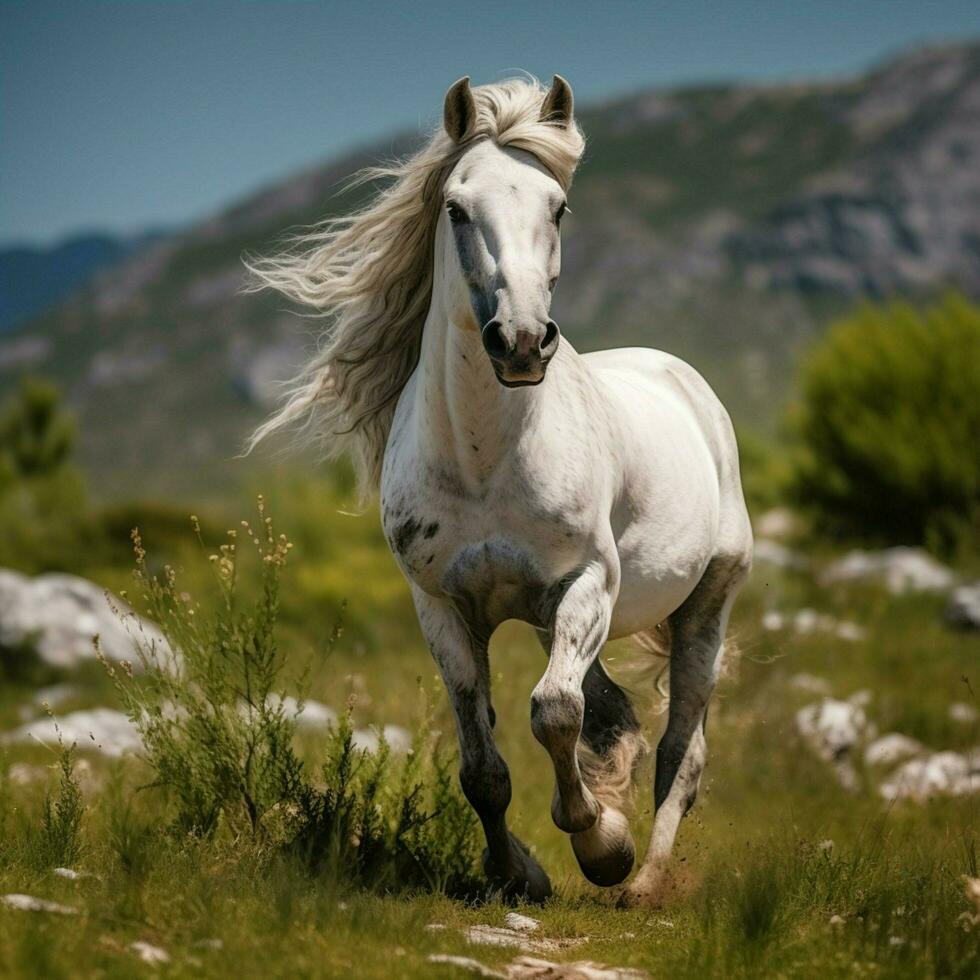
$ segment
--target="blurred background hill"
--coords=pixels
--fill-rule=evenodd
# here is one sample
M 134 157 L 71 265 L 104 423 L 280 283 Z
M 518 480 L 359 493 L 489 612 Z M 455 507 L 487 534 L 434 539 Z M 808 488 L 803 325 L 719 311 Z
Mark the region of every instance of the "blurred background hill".
M 692 361 L 710 380 L 747 433 L 774 434 L 801 355 L 828 323 L 861 300 L 902 296 L 927 300 L 952 286 L 971 297 L 980 296 L 980 42 L 917 48 L 872 67 L 861 76 L 833 82 L 652 88 L 578 111 L 589 145 L 570 198 L 573 214 L 565 226 L 563 272 L 553 311 L 565 334 L 580 350 L 639 344 L 667 349 Z M 316 325 L 273 297 L 241 296 L 243 252 L 269 250 L 283 230 L 355 207 L 367 191 L 344 192 L 344 179 L 366 164 L 411 150 L 420 135 L 404 132 L 271 185 L 176 233 L 129 239 L 91 236 L 42 254 L 20 250 L 1 253 L 0 392 L 9 391 L 27 372 L 56 380 L 78 418 L 80 460 L 99 496 L 217 493 L 253 466 L 232 460 L 252 426 L 276 402 L 277 382 L 289 378 L 313 343 Z

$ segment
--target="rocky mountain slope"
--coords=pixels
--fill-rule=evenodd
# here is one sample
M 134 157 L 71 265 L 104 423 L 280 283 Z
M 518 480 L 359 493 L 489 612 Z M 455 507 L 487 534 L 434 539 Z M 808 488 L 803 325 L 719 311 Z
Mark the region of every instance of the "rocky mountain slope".
M 769 426 L 787 393 L 797 355 L 828 319 L 863 296 L 922 295 L 951 285 L 980 296 L 980 44 L 924 49 L 893 59 L 860 78 L 831 83 L 755 87 L 739 85 L 648 91 L 584 110 L 579 117 L 590 143 L 570 198 L 574 212 L 564 225 L 564 270 L 553 311 L 564 332 L 582 350 L 630 343 L 662 347 L 688 358 L 710 379 L 743 425 Z M 273 297 L 240 296 L 242 251 L 265 249 L 282 230 L 352 206 L 364 192 L 337 193 L 341 179 L 366 162 L 410 148 L 414 135 L 346 158 L 273 186 L 180 236 L 165 240 L 97 279 L 85 293 L 0 343 L 0 388 L 26 370 L 52 375 L 64 385 L 81 418 L 85 457 L 103 490 L 192 489 L 242 466 L 228 462 L 311 342 L 311 326 Z
M 142 247 L 160 237 L 162 233 L 155 232 L 133 237 L 123 237 L 99 233 L 74 235 L 50 247 L 38 247 L 30 245 L 16 245 L 0 249 L 0 332 L 16 327 L 60 302 L 90 281 L 98 271 L 115 265 Z

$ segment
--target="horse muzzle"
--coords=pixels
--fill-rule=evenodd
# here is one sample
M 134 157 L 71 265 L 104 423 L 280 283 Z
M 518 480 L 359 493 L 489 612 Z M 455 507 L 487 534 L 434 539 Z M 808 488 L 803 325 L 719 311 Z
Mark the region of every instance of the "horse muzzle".
M 543 381 L 548 364 L 558 348 L 561 333 L 553 320 L 532 329 L 518 329 L 512 332 L 506 330 L 498 320 L 491 320 L 481 331 L 483 345 L 489 356 L 498 380 L 503 386 L 512 388 L 536 385 Z

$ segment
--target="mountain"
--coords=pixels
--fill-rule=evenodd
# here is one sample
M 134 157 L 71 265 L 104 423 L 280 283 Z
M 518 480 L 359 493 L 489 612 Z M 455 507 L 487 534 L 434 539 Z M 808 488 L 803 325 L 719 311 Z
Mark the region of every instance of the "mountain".
M 552 312 L 565 333 L 581 350 L 635 343 L 661 347 L 687 358 L 707 376 L 743 426 L 771 427 L 790 389 L 797 357 L 830 319 L 862 297 L 925 296 L 951 284 L 980 297 L 980 43 L 914 50 L 847 81 L 758 86 L 730 85 L 647 91 L 584 109 L 579 116 L 590 142 L 570 197 L 573 212 L 564 224 L 563 273 Z M 299 318 L 278 297 L 241 295 L 241 252 L 267 250 L 284 229 L 356 206 L 366 190 L 337 193 L 341 180 L 366 162 L 406 151 L 418 137 L 413 134 L 347 157 L 268 188 L 185 233 L 164 240 L 96 277 L 91 285 L 15 337 L 0 340 L 0 388 L 26 368 L 60 380 L 80 416 L 85 459 L 103 492 L 213 487 L 243 466 L 231 459 L 311 343 L 310 321 Z
M 47 309 L 59 303 L 90 281 L 97 272 L 117 264 L 160 235 L 155 232 L 130 238 L 97 233 L 76 235 L 48 248 L 25 245 L 16 245 L 0 249 L 0 334 L 39 315 Z

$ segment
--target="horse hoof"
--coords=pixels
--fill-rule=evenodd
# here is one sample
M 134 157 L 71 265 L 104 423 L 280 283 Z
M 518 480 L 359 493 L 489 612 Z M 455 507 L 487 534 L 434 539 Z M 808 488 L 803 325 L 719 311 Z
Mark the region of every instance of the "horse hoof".
M 641 881 L 638 876 L 620 895 L 617 904 L 621 909 L 642 908 L 661 908 L 664 903 L 664 889 L 662 883 L 648 883 Z
M 621 812 L 604 806 L 595 824 L 588 830 L 571 836 L 572 847 L 584 876 L 592 883 L 601 887 L 611 887 L 622 883 L 632 870 L 635 857 L 635 848 L 627 821 Z
M 490 882 L 506 900 L 523 901 L 540 904 L 552 895 L 552 888 L 548 876 L 540 866 L 530 855 L 528 848 L 516 838 L 511 835 L 510 859 L 504 869 L 491 861 L 488 850 L 484 850 L 482 860 L 484 872 Z

